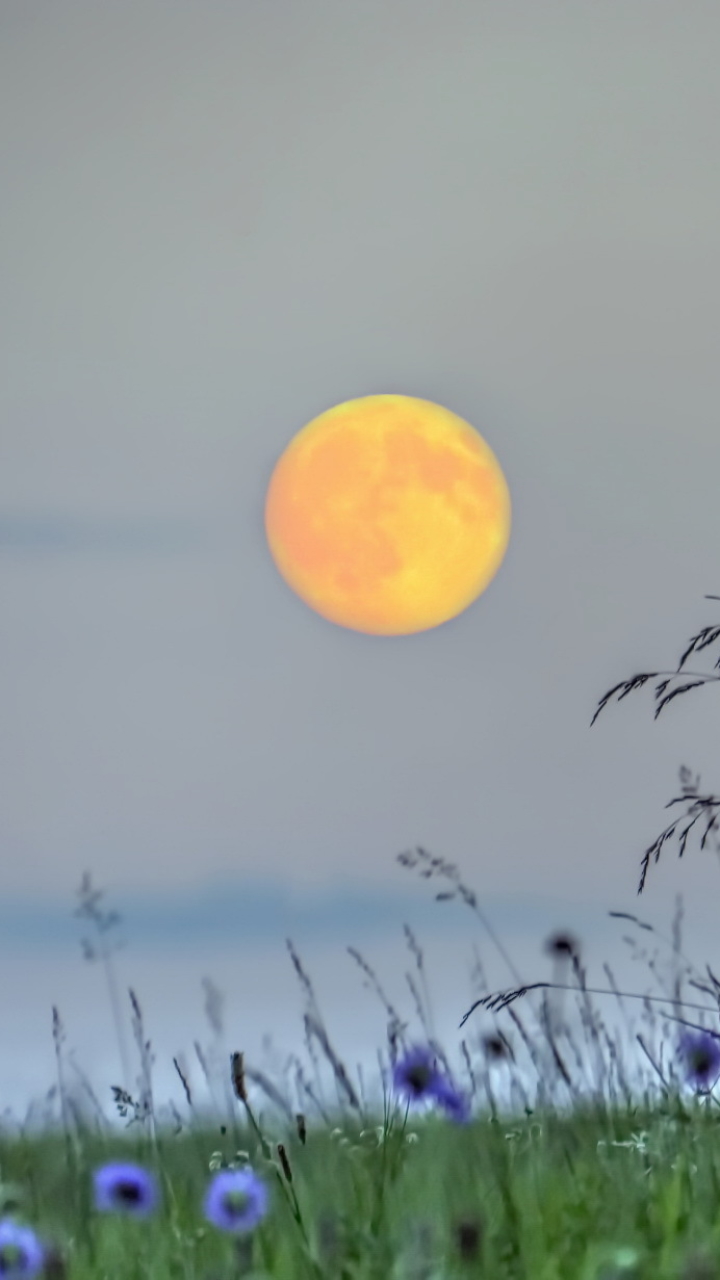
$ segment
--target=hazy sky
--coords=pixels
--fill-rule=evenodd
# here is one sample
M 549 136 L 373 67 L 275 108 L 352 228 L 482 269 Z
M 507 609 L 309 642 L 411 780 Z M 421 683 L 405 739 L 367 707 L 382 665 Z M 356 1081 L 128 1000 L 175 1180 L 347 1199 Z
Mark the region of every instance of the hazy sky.
M 365 1023 L 355 1000 L 362 977 L 343 947 L 364 947 L 416 1032 L 401 923 L 418 926 L 451 1054 L 467 1003 L 473 944 L 498 986 L 513 980 L 466 906 L 432 903 L 435 885 L 396 865 L 396 853 L 417 844 L 458 865 L 528 981 L 553 976 L 539 949 L 550 928 L 572 925 L 594 953 L 623 975 L 622 925 L 605 912 L 633 909 L 668 932 L 675 892 L 685 892 L 692 958 L 711 962 L 719 870 L 713 853 L 669 847 L 637 900 L 640 855 L 665 824 L 682 762 L 719 788 L 715 687 L 681 698 L 653 724 L 651 694 L 639 692 L 588 726 L 600 695 L 633 672 L 674 666 L 689 634 L 720 619 L 720 586 L 718 293 L 720 202 L 716 3 L 379 0 L 81 3 L 4 0 L 0 14 L 0 832 L 0 935 L 4 972 L 0 1014 L 16 1026 L 17 1057 L 0 1068 L 6 1098 L 54 1078 L 49 1008 L 57 1002 L 80 1060 L 119 1073 L 102 974 L 82 963 L 75 895 L 85 869 L 123 914 L 129 945 L 118 960 L 121 990 L 135 983 L 161 1065 L 202 1032 L 202 974 L 227 991 L 231 1041 L 252 1056 L 262 1028 L 297 1048 L 303 1002 L 283 940 L 289 934 L 313 971 L 327 1024 L 354 1044 L 384 1037 L 385 1014 L 370 995 Z M 385 391 L 433 399 L 473 423 L 496 453 L 510 487 L 514 517 L 508 555 L 486 593 L 461 616 L 429 632 L 391 639 L 346 631 L 311 612 L 280 579 L 265 543 L 262 506 L 273 466 L 292 436 L 315 415 L 346 399 Z M 626 969 L 631 990 L 651 989 L 648 969 Z

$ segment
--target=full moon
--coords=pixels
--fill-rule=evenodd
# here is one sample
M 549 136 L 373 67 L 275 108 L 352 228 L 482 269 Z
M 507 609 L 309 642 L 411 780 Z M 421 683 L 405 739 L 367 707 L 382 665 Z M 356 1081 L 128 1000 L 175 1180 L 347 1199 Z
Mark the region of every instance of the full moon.
M 342 403 L 315 417 L 293 437 L 274 468 L 266 494 L 265 529 L 271 555 L 283 580 L 314 612 L 342 627 L 373 635 L 405 635 L 431 629 L 459 615 L 485 591 L 503 561 L 509 540 L 511 517 L 510 491 L 494 453 L 474 428 L 444 407 L 422 399 L 400 395 L 371 395 Z

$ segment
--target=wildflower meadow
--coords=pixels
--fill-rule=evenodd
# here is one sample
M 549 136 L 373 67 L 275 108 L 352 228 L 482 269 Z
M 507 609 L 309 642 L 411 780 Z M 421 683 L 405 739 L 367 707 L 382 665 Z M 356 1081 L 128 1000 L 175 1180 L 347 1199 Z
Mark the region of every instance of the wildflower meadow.
M 129 991 L 140 1068 L 137 1096 L 111 1084 L 116 1113 L 128 1121 L 122 1132 L 108 1132 L 102 1105 L 85 1082 L 97 1122 L 80 1113 L 65 1085 L 64 1027 L 59 1009 L 51 1010 L 61 1124 L 40 1132 L 0 1125 L 0 1277 L 16 1280 L 37 1276 L 91 1280 L 221 1280 L 232 1277 L 277 1277 L 283 1280 L 430 1280 L 469 1276 L 531 1280 L 609 1280 L 613 1277 L 696 1280 L 720 1277 L 720 1122 L 714 1090 L 720 1071 L 720 981 L 710 969 L 691 984 L 708 997 L 692 1023 L 663 1008 L 678 1003 L 669 997 L 637 997 L 671 1040 L 671 1066 L 638 1034 L 650 1078 L 641 1093 L 631 1088 L 618 1048 L 595 1013 L 594 996 L 622 998 L 605 964 L 611 987 L 588 987 L 578 938 L 558 933 L 545 942 L 570 981 L 527 983 L 483 995 L 458 1016 L 462 1079 L 431 1035 L 418 997 L 418 1032 L 412 1036 L 366 962 L 355 953 L 388 1013 L 387 1055 L 377 1054 L 383 1108 L 372 1110 L 335 1052 L 320 1018 L 306 1019 L 307 1040 L 318 1042 L 336 1080 L 339 1104 L 333 1113 L 298 1068 L 294 1100 L 251 1065 L 239 1045 L 226 1062 L 234 1109 L 230 1123 L 201 1117 L 181 1063 L 174 1062 L 189 1121 L 171 1104 L 172 1124 L 161 1124 L 153 1098 L 150 1048 L 137 995 Z M 720 639 L 720 625 L 694 635 L 675 671 L 643 673 L 619 684 L 601 699 L 592 722 L 608 704 L 655 680 L 656 715 L 678 695 L 720 677 L 720 657 L 710 673 L 688 672 L 685 663 Z M 681 855 L 697 823 L 703 848 L 715 828 L 720 799 L 703 795 L 685 767 L 681 768 L 682 795 L 669 802 L 686 809 L 644 853 L 639 892 L 666 842 L 678 836 Z M 571 1032 L 553 1027 L 546 998 L 548 987 L 576 991 L 583 1005 L 587 1046 L 600 1066 L 602 1090 L 581 1088 L 583 1053 Z M 439 875 L 454 887 L 435 896 L 462 898 L 512 969 L 512 962 L 455 866 L 419 848 L 398 855 L 398 863 L 428 879 Z M 86 957 L 102 959 L 108 972 L 114 1017 L 120 1019 L 107 933 L 118 917 L 99 908 L 100 893 L 84 877 L 79 912 L 97 927 L 97 949 L 86 943 Z M 469 1037 L 479 1008 L 494 1017 L 494 1030 L 473 1042 Z M 499 1077 L 510 1083 L 514 1108 L 497 1105 Z M 289 942 L 297 975 L 309 996 L 313 985 Z M 422 951 L 406 925 L 409 943 L 422 972 Z M 523 1082 L 522 1062 L 537 1088 L 531 1097 Z M 539 1010 L 528 997 L 543 992 Z M 560 1092 L 571 1106 L 555 1105 Z M 13 1053 L 7 1027 L 5 1053 Z

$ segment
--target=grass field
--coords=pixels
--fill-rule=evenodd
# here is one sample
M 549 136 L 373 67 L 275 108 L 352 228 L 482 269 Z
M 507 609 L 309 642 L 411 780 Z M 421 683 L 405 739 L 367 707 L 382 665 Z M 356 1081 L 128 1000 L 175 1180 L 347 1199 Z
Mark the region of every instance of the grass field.
M 122 1132 L 108 1132 L 99 1102 L 97 1125 L 82 1118 L 63 1094 L 63 1029 L 57 1009 L 53 1011 L 63 1125 L 59 1130 L 2 1132 L 0 1139 L 0 1276 L 47 1276 L 121 1280 L 141 1277 L 215 1280 L 235 1276 L 358 1278 L 527 1277 L 533 1280 L 601 1280 L 616 1276 L 720 1278 L 719 1116 L 710 1089 L 720 1069 L 718 1041 L 705 1030 L 685 1028 L 670 1045 L 676 1061 L 664 1071 L 657 1047 L 641 1042 L 659 1087 L 636 1094 L 627 1083 L 620 1055 L 592 1004 L 575 938 L 555 935 L 546 946 L 575 976 L 585 1011 L 586 1048 L 598 1071 L 596 1088 L 589 1093 L 580 1086 L 582 1050 L 569 1032 L 554 1031 L 545 991 L 540 1011 L 531 1008 L 527 987 L 482 1000 L 495 1012 L 497 1031 L 478 1043 L 475 1053 L 461 1040 L 466 1076 L 458 1081 L 424 1023 L 422 1001 L 416 1001 L 423 1034 L 408 1042 L 405 1028 L 368 967 L 389 1015 L 383 1110 L 372 1115 L 321 1024 L 314 1031 L 337 1082 L 338 1106 L 329 1109 L 301 1073 L 296 1105 L 236 1052 L 227 1064 L 237 1109 L 232 1118 L 209 1127 L 207 1119 L 161 1126 L 155 1116 L 141 1004 L 131 992 L 141 1069 L 137 1099 L 114 1087 L 115 1106 L 128 1123 Z M 502 1111 L 496 1100 L 498 1078 L 518 1073 L 521 1047 L 535 1066 L 538 1086 L 532 1099 L 517 1077 L 518 1109 Z M 433 872 L 455 877 L 457 889 L 472 908 L 476 898 L 448 865 L 418 850 L 404 864 L 432 863 Z M 194 1118 L 194 1098 L 176 1063 L 189 1114 Z M 313 987 L 295 953 L 292 959 L 309 997 Z M 573 1105 L 553 1106 L 550 1096 L 560 1088 Z M 412 938 L 421 972 L 422 951 Z
M 636 1035 L 648 1069 L 648 1085 L 632 1088 L 618 1043 L 609 1035 L 592 996 L 623 998 L 605 964 L 610 988 L 588 988 L 576 937 L 555 934 L 545 946 L 569 981 L 526 985 L 480 997 L 461 1020 L 462 1080 L 452 1073 L 443 1046 L 433 1041 L 418 990 L 411 984 L 421 1030 L 412 1038 L 366 962 L 356 955 L 388 1013 L 387 1057 L 377 1054 L 382 1106 L 373 1109 L 335 1052 L 319 1014 L 305 1019 L 308 1050 L 319 1044 L 337 1086 L 337 1104 L 330 1109 L 299 1067 L 294 1100 L 235 1051 L 227 1063 L 233 1114 L 212 1122 L 200 1115 L 180 1063 L 175 1064 L 190 1120 L 161 1125 L 153 1104 L 150 1051 L 138 998 L 130 991 L 140 1068 L 137 1098 L 113 1086 L 115 1106 L 128 1127 L 113 1133 L 88 1084 L 97 1119 L 82 1116 L 65 1087 L 64 1034 L 59 1012 L 52 1010 L 62 1125 L 39 1133 L 4 1125 L 0 1131 L 0 1277 L 71 1277 L 75 1280 L 219 1280 L 239 1276 L 285 1280 L 428 1280 L 472 1276 L 534 1280 L 608 1280 L 619 1278 L 706 1280 L 720 1276 L 720 1119 L 713 1089 L 720 1070 L 720 1035 L 706 1025 L 720 1010 L 720 983 L 710 969 L 689 983 L 708 998 L 703 1005 L 683 1000 L 679 983 L 668 997 L 639 997 L 652 1024 L 652 1043 Z M 402 865 L 452 881 L 453 891 L 473 910 L 512 970 L 512 963 L 455 867 L 420 850 L 398 856 Z M 107 966 L 114 1017 L 119 1018 L 107 933 L 114 916 L 103 916 L 87 876 L 80 911 L 98 926 L 98 954 Z M 554 1021 L 546 992 L 551 987 L 576 991 L 585 1044 Z M 720 801 L 701 796 L 683 768 L 683 798 L 694 817 L 681 834 L 681 850 L 696 816 L 713 816 Z M 495 1017 L 495 1031 L 471 1042 L 473 1014 L 478 1006 Z M 311 1007 L 315 1004 L 312 983 L 291 946 L 291 959 Z M 621 697 L 653 675 L 678 675 L 652 672 L 615 687 Z M 419 974 L 424 978 L 422 949 L 405 926 Z M 645 855 L 641 890 L 652 850 L 657 855 L 676 822 Z M 517 1105 L 503 1108 L 497 1102 L 503 1080 Z M 524 1087 L 530 1070 L 535 1080 L 534 1097 Z M 667 679 L 655 695 L 669 702 Z M 678 919 L 672 945 L 681 956 Z M 588 1065 L 595 1081 L 586 1089 Z

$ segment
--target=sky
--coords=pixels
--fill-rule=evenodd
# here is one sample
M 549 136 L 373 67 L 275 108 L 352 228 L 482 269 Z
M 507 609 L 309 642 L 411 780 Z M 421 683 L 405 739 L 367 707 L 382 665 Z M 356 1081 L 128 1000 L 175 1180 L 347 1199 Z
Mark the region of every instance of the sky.
M 635 912 L 669 938 L 677 893 L 684 895 L 686 953 L 703 972 L 716 944 L 717 856 L 691 842 L 681 862 L 670 844 L 637 898 L 641 853 L 662 829 L 685 763 L 713 790 L 718 710 L 714 685 L 676 700 L 656 722 L 647 689 L 590 721 L 600 696 L 634 672 L 674 668 L 690 634 L 720 620 L 720 564 L 717 287 L 720 283 L 717 44 L 720 16 L 714 3 L 456 0 L 330 1 L 128 0 L 121 6 L 5 0 L 0 15 L 0 327 L 0 962 L 0 1015 L 14 1046 L 0 1061 L 1 1094 L 18 1113 L 56 1081 L 52 1006 L 107 1112 L 123 1069 L 102 966 L 82 958 L 89 926 L 72 915 L 85 871 L 120 916 L 125 945 L 114 961 L 134 1078 L 128 987 L 138 994 L 156 1057 L 157 1097 L 184 1105 L 172 1058 L 207 1040 L 203 979 L 224 993 L 226 1046 L 261 1066 L 268 1036 L 311 1068 L 303 1043 L 303 997 L 285 942 L 290 937 L 314 982 L 323 1016 L 337 1050 L 372 1073 L 388 1019 L 346 947 L 360 950 L 417 1037 L 421 1031 L 404 971 L 414 966 L 402 929 L 407 922 L 424 948 L 438 1035 L 456 1061 L 476 948 L 492 990 L 515 984 L 501 953 L 465 903 L 433 901 L 445 885 L 398 864 L 397 853 L 419 846 L 455 865 L 526 982 L 553 979 L 543 940 L 557 927 L 579 934 L 591 984 L 606 987 L 605 960 L 627 991 L 661 991 L 608 911 Z M 492 584 L 468 610 L 441 626 L 409 636 L 377 637 L 337 626 L 307 608 L 277 573 L 263 531 L 264 496 L 275 464 L 294 434 L 321 412 L 350 398 L 383 393 L 414 395 L 443 405 L 475 426 L 496 454 L 510 489 L 513 516 L 509 550 Z M 475 1032 L 510 1024 L 485 1014 Z M 597 1000 L 610 1026 L 615 1000 Z

